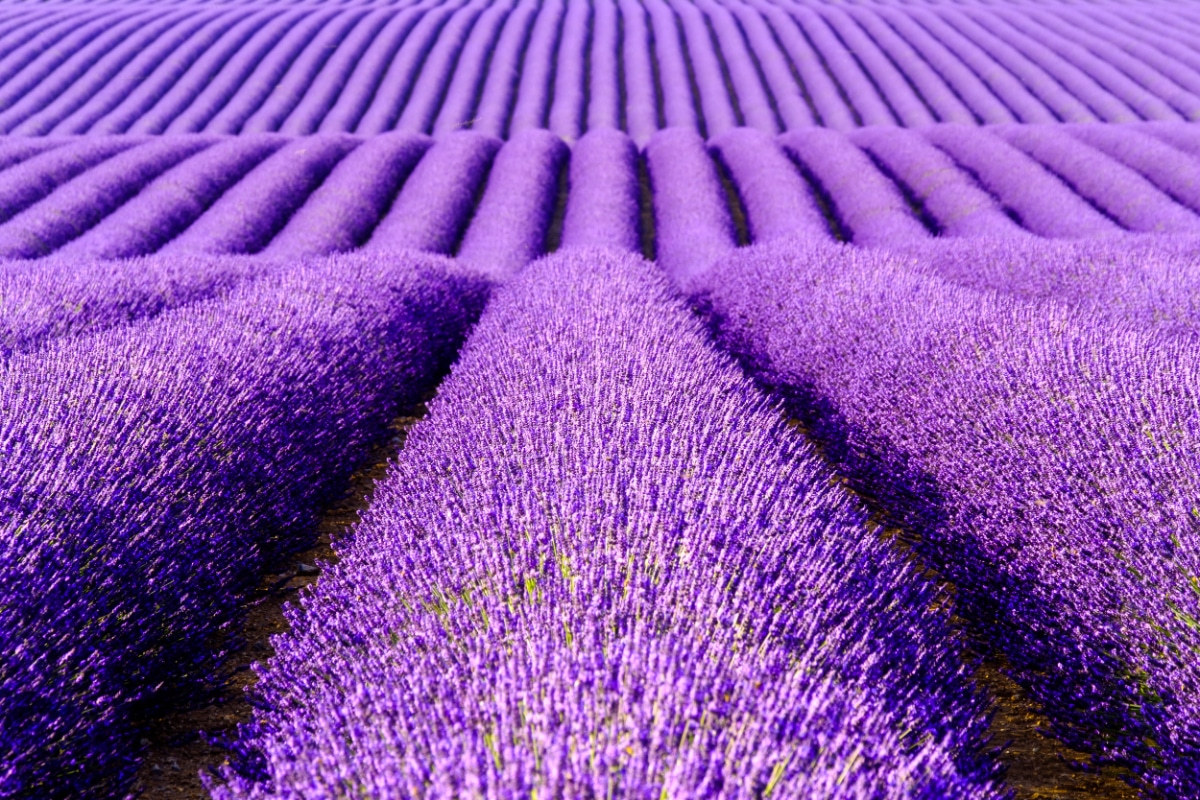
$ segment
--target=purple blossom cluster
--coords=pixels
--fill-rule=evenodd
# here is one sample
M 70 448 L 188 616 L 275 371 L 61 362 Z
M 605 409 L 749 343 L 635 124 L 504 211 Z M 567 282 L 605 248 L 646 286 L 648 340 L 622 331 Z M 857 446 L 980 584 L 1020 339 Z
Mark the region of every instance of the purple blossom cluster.
M 682 126 L 708 139 L 748 126 L 769 135 L 820 125 L 843 131 L 864 126 L 921 127 L 936 123 L 991 124 L 1182 122 L 1200 118 L 1200 61 L 1194 54 L 1200 30 L 1188 4 L 1053 4 L 894 2 L 844 3 L 818 0 L 596 0 L 582 5 L 564 0 L 375 0 L 371 2 L 153 3 L 113 0 L 85 5 L 62 1 L 40 11 L 17 1 L 0 10 L 0 133 L 27 136 L 133 133 L 285 134 L 405 132 L 442 135 L 468 127 L 498 138 L 541 127 L 569 141 L 600 127 L 619 127 L 643 147 L 657 129 Z
M 979 277 L 964 246 L 932 270 L 990 289 L 1011 279 L 1015 289 L 1002 295 L 949 282 L 884 251 L 792 242 L 756 247 L 725 259 L 695 284 L 722 340 L 759 380 L 781 394 L 852 483 L 909 533 L 916 552 L 956 587 L 956 608 L 1005 660 L 1012 674 L 1044 710 L 1057 736 L 1096 759 L 1128 765 L 1140 787 L 1166 797 L 1193 797 L 1200 791 L 1200 673 L 1193 653 L 1200 651 L 1196 509 L 1197 475 L 1191 458 L 1200 437 L 1195 411 L 1200 371 L 1194 335 L 1178 335 L 1190 322 L 1186 298 L 1164 301 L 1160 279 L 1182 288 L 1194 279 L 1194 255 L 1181 264 L 1109 246 L 1110 266 L 1091 263 L 1105 247 L 1058 245 L 1041 260 L 1027 241 L 1001 249 Z M 1140 267 L 1150 274 L 1117 282 L 1115 272 Z M 1156 321 L 1163 306 L 1177 315 L 1174 326 Z
M 288 613 L 291 630 L 275 641 L 277 655 L 259 670 L 255 720 L 242 733 L 251 758 L 212 787 L 215 799 L 398 796 L 999 798 L 994 761 L 981 753 L 986 721 L 940 591 L 865 524 L 865 513 L 731 360 L 711 347 L 701 325 L 653 264 L 619 250 L 575 249 L 538 261 L 497 292 L 434 401 L 375 493 L 361 523 L 335 545 L 341 557 Z
M 273 271 L 213 299 L 84 336 L 65 337 L 10 355 L 0 367 L 0 574 L 0 796 L 57 798 L 120 797 L 138 761 L 137 727 L 164 699 L 184 697 L 219 679 L 222 645 L 265 565 L 309 541 L 317 512 L 340 492 L 346 478 L 401 406 L 417 401 L 444 370 L 487 295 L 489 284 L 434 255 L 340 256 Z M 207 285 L 177 273 L 200 264 L 184 259 L 144 280 L 128 276 L 146 263 L 128 263 L 123 279 L 96 266 L 90 273 L 109 286 L 109 315 L 121 310 L 120 292 L 131 297 L 124 307 L 148 317 L 152 305 L 135 296 L 150 283 L 196 296 L 234 278 L 236 270 L 216 264 Z M 66 327 L 63 320 L 30 312 L 28 335 Z M 58 290 L 67 299 L 87 300 L 69 285 Z M 105 316 L 80 314 L 95 330 Z

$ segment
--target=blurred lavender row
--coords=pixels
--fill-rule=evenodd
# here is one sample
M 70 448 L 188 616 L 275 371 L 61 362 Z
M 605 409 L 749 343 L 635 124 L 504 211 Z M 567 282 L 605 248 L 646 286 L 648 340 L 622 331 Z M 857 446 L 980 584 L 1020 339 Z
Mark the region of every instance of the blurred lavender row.
M 291 627 L 258 677 L 255 722 L 243 730 L 243 762 L 212 788 L 216 799 L 404 796 L 1000 798 L 995 764 L 981 752 L 987 724 L 939 591 L 864 524 L 866 516 L 807 445 L 729 359 L 710 347 L 702 327 L 653 264 L 620 250 L 572 249 L 532 264 L 495 295 L 447 380 L 374 495 L 360 525 L 335 545 L 341 557 L 288 613 Z
M 597 0 L 588 3 L 462 0 L 223 3 L 59 0 L 38 6 L 12 1 L 0 13 L 0 132 L 27 136 L 132 133 L 377 133 L 394 130 L 433 135 L 468 128 L 502 139 L 529 128 L 545 128 L 570 142 L 596 127 L 620 127 L 643 147 L 656 129 L 681 126 L 708 138 L 742 125 L 771 134 L 819 125 L 844 131 L 863 126 L 918 127 L 940 122 L 970 125 L 1200 120 L 1200 16 L 1186 2 L 1118 3 L 863 2 L 850 4 L 813 0 Z
M 916 552 L 956 587 L 956 607 L 1047 715 L 1054 734 L 1096 760 L 1129 766 L 1136 784 L 1153 796 L 1184 798 L 1200 793 L 1200 670 L 1193 654 L 1200 651 L 1197 520 L 1200 372 L 1195 305 L 1196 241 L 1179 239 L 1157 250 L 1150 240 L 1065 243 L 981 240 L 938 248 L 909 244 L 898 257 L 885 251 L 791 242 L 752 248 L 727 258 L 691 282 L 724 342 L 759 380 L 774 389 L 814 433 L 841 472 L 911 535 Z
M 240 257 L 222 258 L 189 256 L 177 258 L 148 257 L 127 261 L 81 261 L 65 258 L 47 262 L 0 262 L 0 305 L 5 311 L 0 317 L 0 358 L 35 349 L 57 339 L 79 336 L 155 316 L 171 309 L 226 294 L 245 282 L 277 268 L 270 260 Z
M 525 130 L 506 142 L 469 130 L 431 136 L 397 132 L 368 137 L 332 134 L 293 138 L 267 133 L 233 137 L 200 136 L 61 138 L 37 143 L 13 137 L 0 140 L 0 258 L 113 259 L 154 253 L 255 254 L 286 258 L 362 250 L 418 249 L 452 256 L 504 275 L 565 242 L 563 211 L 571 203 L 615 203 L 608 226 L 670 270 L 702 269 L 736 246 L 793 237 L 876 246 L 938 238 L 1091 238 L 1125 233 L 1200 234 L 1200 134 L 1185 124 L 1156 123 L 1125 126 L 932 126 L 915 130 L 868 128 L 848 135 L 817 127 L 773 137 L 751 128 L 736 128 L 708 141 L 684 128 L 653 134 L 644 149 L 614 128 L 591 131 L 570 147 L 548 131 Z
M 5 459 L 0 495 L 0 797 L 69 798 L 123 796 L 139 757 L 137 728 L 163 703 L 177 702 L 221 680 L 221 661 L 246 597 L 268 564 L 312 540 L 316 514 L 340 493 L 349 475 L 401 407 L 416 402 L 439 378 L 486 298 L 487 282 L 434 255 L 340 256 L 269 272 L 226 294 L 84 336 L 59 337 L 0 361 L 0 449 Z M 135 261 L 80 270 L 109 286 L 109 312 L 148 315 L 146 307 L 117 300 L 155 282 L 132 275 L 146 270 L 165 289 L 173 280 L 196 299 L 205 280 L 177 277 L 178 269 L 207 270 L 203 259 L 172 259 L 166 268 Z M 223 260 L 209 270 L 209 294 L 240 274 Z M 46 338 L 49 324 L 30 313 L 32 332 Z M 91 302 L 69 288 L 60 290 L 68 301 Z

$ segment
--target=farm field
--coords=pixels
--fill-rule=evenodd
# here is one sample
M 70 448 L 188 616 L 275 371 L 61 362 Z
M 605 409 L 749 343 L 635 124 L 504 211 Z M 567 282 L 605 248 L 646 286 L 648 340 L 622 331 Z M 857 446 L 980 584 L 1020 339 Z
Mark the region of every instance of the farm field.
M 1012 0 L 217 0 L 13 0 L 0 14 L 0 798 L 295 800 L 302 798 L 1200 798 L 1200 8 L 1178 0 L 1079 3 Z

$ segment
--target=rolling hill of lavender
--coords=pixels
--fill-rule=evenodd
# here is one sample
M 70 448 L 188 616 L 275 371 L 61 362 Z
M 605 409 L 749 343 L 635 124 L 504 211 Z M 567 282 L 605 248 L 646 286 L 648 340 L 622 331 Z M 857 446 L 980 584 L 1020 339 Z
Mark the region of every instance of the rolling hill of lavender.
M 222 754 L 179 770 L 212 800 L 346 798 L 796 798 L 1001 800 L 1054 796 L 1184 800 L 1200 793 L 1200 8 L 1185 2 L 966 0 L 219 0 L 12 0 L 0 13 L 0 799 L 183 797 L 146 790 L 164 725 Z M 250 710 L 219 731 L 178 720 L 229 695 L 256 630 L 249 621 L 347 501 L 356 512 L 282 614 L 244 694 Z M 1015 745 L 1008 722 L 1016 702 L 1030 720 Z M 379 458 L 388 461 L 363 498 L 362 477 Z

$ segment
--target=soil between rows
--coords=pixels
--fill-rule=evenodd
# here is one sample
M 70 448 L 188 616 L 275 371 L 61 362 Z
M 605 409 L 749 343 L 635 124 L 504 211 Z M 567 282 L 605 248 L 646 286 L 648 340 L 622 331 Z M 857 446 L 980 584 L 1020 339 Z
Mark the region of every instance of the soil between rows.
M 248 666 L 275 654 L 269 638 L 288 629 L 282 610 L 302 588 L 316 582 L 320 574 L 300 575 L 298 565 L 312 566 L 338 560 L 330 543 L 358 521 L 360 512 L 367 507 L 377 482 L 386 475 L 388 463 L 401 450 L 409 430 L 426 414 L 424 403 L 406 411 L 390 424 L 391 437 L 373 450 L 366 465 L 353 474 L 344 496 L 320 518 L 317 544 L 293 555 L 260 583 L 259 597 L 249 603 L 242 636 L 247 646 L 233 655 L 230 666 L 238 671 L 210 705 L 200 708 L 185 708 L 156 721 L 143 735 L 150 743 L 130 796 L 146 800 L 209 800 L 210 796 L 201 783 L 200 771 L 214 771 L 227 762 L 227 753 L 222 748 L 205 743 L 203 733 L 211 737 L 234 736 L 238 724 L 250 721 L 252 710 L 244 691 L 256 681 Z
M 210 800 L 200 778 L 201 771 L 214 771 L 228 761 L 226 751 L 205 741 L 204 734 L 210 737 L 233 736 L 239 723 L 250 721 L 252 708 L 245 698 L 245 689 L 256 680 L 248 665 L 274 655 L 270 637 L 288 630 L 282 611 L 301 589 L 319 580 L 319 575 L 300 575 L 297 566 L 337 560 L 330 542 L 358 521 L 360 512 L 368 506 L 376 483 L 386 475 L 388 462 L 401 450 L 409 430 L 427 413 L 424 404 L 393 420 L 390 438 L 374 450 L 366 466 L 354 473 L 343 498 L 321 517 L 316 545 L 295 555 L 275 573 L 266 576 L 260 585 L 261 597 L 249 604 L 243 634 L 246 647 L 231 658 L 236 674 L 210 705 L 200 708 L 184 708 L 157 721 L 143 734 L 150 743 L 131 795 L 142 800 Z M 1120 770 L 1108 767 L 1098 773 L 1084 773 L 1068 765 L 1085 757 L 1041 733 L 1047 719 L 1017 684 L 1007 677 L 996 664 L 988 662 L 976 672 L 976 682 L 994 698 L 996 712 L 989 730 L 994 745 L 1009 743 L 999 758 L 1007 768 L 1007 782 L 1018 800 L 1136 800 L 1138 793 L 1122 780 Z

